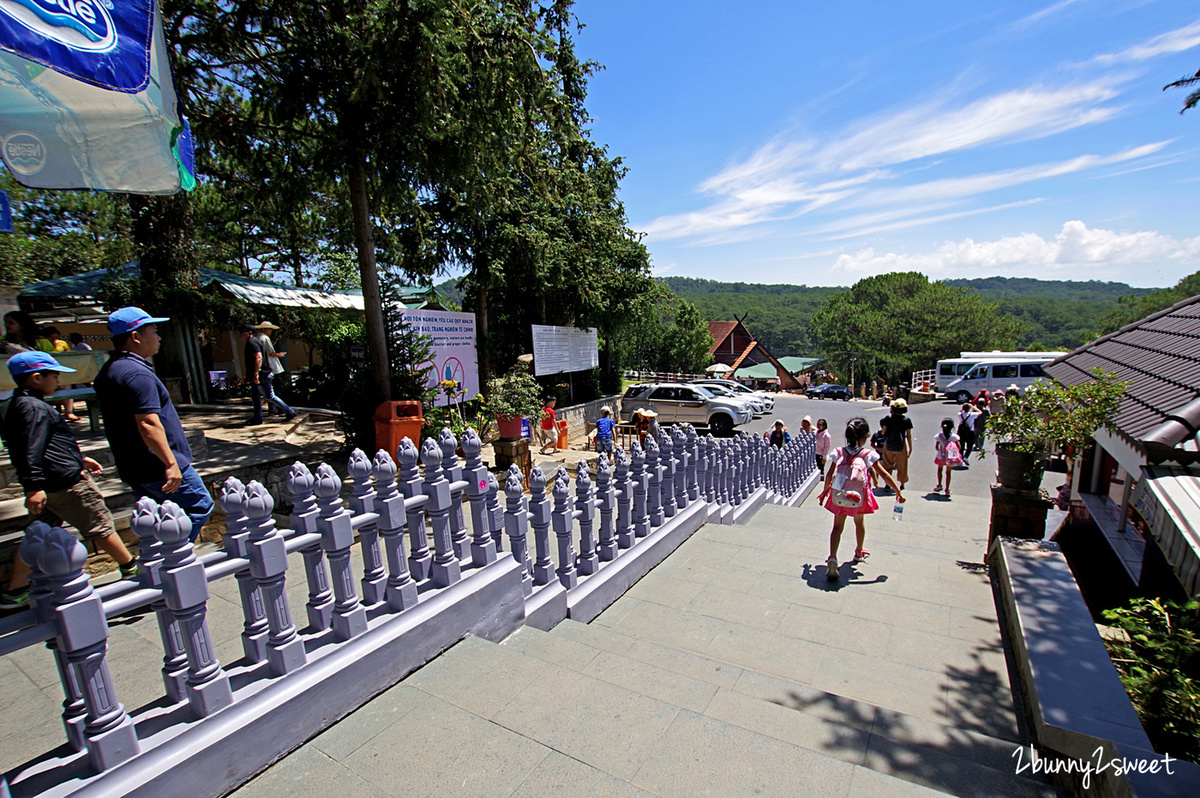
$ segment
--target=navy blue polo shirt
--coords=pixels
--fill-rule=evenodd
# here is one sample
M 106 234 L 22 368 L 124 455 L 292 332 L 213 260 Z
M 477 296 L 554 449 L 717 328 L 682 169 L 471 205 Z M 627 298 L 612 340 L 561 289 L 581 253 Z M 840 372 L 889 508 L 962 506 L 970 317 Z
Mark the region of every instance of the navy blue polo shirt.
M 134 417 L 138 414 L 157 414 L 165 431 L 168 443 L 181 470 L 191 464 L 193 459 L 182 425 L 165 386 L 154 373 L 148 361 L 132 352 L 116 351 L 101 369 L 94 382 L 109 444 L 120 478 L 129 484 L 159 483 L 164 481 L 166 466 L 143 442 Z

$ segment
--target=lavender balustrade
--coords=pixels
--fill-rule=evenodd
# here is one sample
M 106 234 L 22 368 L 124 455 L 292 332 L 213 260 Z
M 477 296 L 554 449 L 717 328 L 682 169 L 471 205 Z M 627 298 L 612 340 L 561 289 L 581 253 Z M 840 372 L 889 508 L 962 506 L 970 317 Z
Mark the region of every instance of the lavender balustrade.
M 360 602 L 355 586 L 350 552 L 354 542 L 354 534 L 351 514 L 343 507 L 340 497 L 341 481 L 331 466 L 322 462 L 317 468 L 314 487 L 319 511 L 317 527 L 329 566 L 334 599 L 331 627 L 337 640 L 344 641 L 356 637 L 367 630 L 365 610 Z
M 411 578 L 403 540 L 403 531 L 407 516 L 404 497 L 400 493 L 396 483 L 397 466 L 385 450 L 379 450 L 372 463 L 372 474 L 375 481 L 374 511 L 379 515 L 378 525 L 388 563 L 388 573 L 385 590 L 385 595 L 388 606 L 394 612 L 404 611 L 418 605 L 418 595 L 415 581 Z
M 438 437 L 437 443 L 442 455 L 441 465 L 442 473 L 452 491 L 448 516 L 452 547 L 456 559 L 463 560 L 471 555 L 470 540 L 467 533 L 461 496 L 453 486 L 462 480 L 462 470 L 457 457 L 458 442 L 450 428 L 443 428 Z
M 580 552 L 577 562 L 578 572 L 582 575 L 590 575 L 599 571 L 599 559 L 596 549 L 596 542 L 594 532 L 594 520 L 596 508 L 596 501 L 587 463 L 581 460 L 576 467 L 576 490 L 575 513 L 580 529 Z
M 551 506 L 546 494 L 547 479 L 540 467 L 534 466 L 531 470 L 529 478 L 530 494 L 529 502 L 530 524 L 534 531 L 536 558 L 533 565 L 533 584 L 539 586 L 547 584 L 555 577 L 550 551 Z
M 196 717 L 206 717 L 233 703 L 232 693 L 228 678 L 216 657 L 207 623 L 208 584 L 204 565 L 198 561 L 194 553 L 190 536 L 192 525 L 186 513 L 175 503 L 168 501 L 158 507 L 152 534 L 163 546 L 162 587 L 167 606 L 179 627 L 188 661 L 188 673 L 185 686 L 189 706 Z
M 424 507 L 417 500 L 424 500 L 424 484 L 417 465 L 420 458 L 420 453 L 415 444 L 406 436 L 398 447 L 396 460 L 399 465 L 398 485 L 405 498 L 406 522 L 410 544 L 409 568 L 412 578 L 419 583 L 431 577 L 433 556 L 428 545 Z
M 645 441 L 645 454 L 646 472 L 649 478 L 646 496 L 647 509 L 652 527 L 658 527 L 663 524 L 665 517 L 662 501 L 662 487 L 664 472 L 659 460 L 660 452 L 659 444 L 654 435 L 647 434 Z
M 572 538 L 573 524 L 573 515 L 569 499 L 569 480 L 565 468 L 560 467 L 556 472 L 552 489 L 553 505 L 551 515 L 554 532 L 558 543 L 558 559 L 559 563 L 556 573 L 560 583 L 569 590 L 574 588 L 578 582 L 578 575 L 575 563 L 575 556 Z
M 677 511 L 675 487 L 675 480 L 677 468 L 675 457 L 674 444 L 670 433 L 666 430 L 661 430 L 658 436 L 659 452 L 659 462 L 661 470 L 660 484 L 662 512 L 664 519 L 674 517 Z
M 615 524 L 616 542 L 619 550 L 627 549 L 633 546 L 635 538 L 632 509 L 633 501 L 633 489 L 629 470 L 630 466 L 629 459 L 622 447 L 616 447 L 614 454 L 615 463 L 614 478 L 614 489 L 617 505 L 617 510 Z
M 596 488 L 596 500 L 599 513 L 599 534 L 598 555 L 600 560 L 605 562 L 614 560 L 618 551 L 613 522 L 614 511 L 616 504 L 615 496 L 616 492 L 612 486 L 612 471 L 607 454 L 602 452 L 598 457 Z
M 506 509 L 503 517 L 504 527 L 509 539 L 513 558 L 520 566 L 523 593 L 527 597 L 532 594 L 533 581 L 532 576 L 533 567 L 528 554 L 527 537 L 529 526 L 529 513 L 522 486 L 522 475 L 520 469 L 514 464 L 508 468 L 505 483 Z
M 56 622 L 52 588 L 37 561 L 51 532 L 51 526 L 36 520 L 27 529 L 18 550 L 18 556 L 30 569 L 30 602 L 35 618 L 39 623 Z M 46 642 L 46 647 L 53 653 L 64 694 L 61 716 L 69 745 L 76 751 L 86 750 L 85 726 L 87 717 L 87 709 L 83 693 L 75 672 L 55 637 Z
M 369 521 L 357 527 L 363 562 L 362 599 L 364 605 L 374 605 L 385 601 L 387 574 L 383 564 L 377 521 Z M 356 448 L 351 453 L 348 464 L 348 472 L 351 479 L 350 511 L 353 516 L 361 516 L 375 513 L 376 492 L 372 482 L 372 463 L 361 449 Z
M 651 519 L 649 513 L 650 476 L 646 471 L 647 456 L 638 441 L 634 440 L 631 445 L 632 456 L 631 461 L 630 484 L 632 488 L 633 501 L 632 508 L 632 521 L 635 537 L 640 538 L 646 537 L 650 531 Z M 647 435 L 647 441 L 652 442 L 651 438 Z
M 261 662 L 266 658 L 267 640 L 269 628 L 262 594 L 250 571 L 242 570 L 235 575 L 242 607 L 244 621 L 241 635 L 244 657 L 251 662 Z M 226 516 L 226 531 L 223 537 L 223 547 L 229 556 L 244 559 L 249 559 L 246 505 L 247 499 L 246 487 L 235 477 L 229 477 L 223 485 L 218 500 Z
M 488 471 L 481 458 L 482 442 L 474 429 L 468 428 L 463 437 L 462 446 L 465 455 L 466 463 L 463 473 L 463 478 L 467 483 L 465 490 L 470 505 L 472 533 L 470 548 L 472 564 L 477 567 L 482 567 L 497 560 L 497 546 L 492 534 L 493 530 L 491 515 L 488 509 Z
M 90 761 L 95 770 L 103 771 L 135 756 L 140 750 L 132 720 L 117 699 L 106 656 L 107 652 L 108 629 L 102 602 L 89 583 L 83 568 L 87 558 L 86 550 L 71 534 L 60 528 L 50 528 L 40 533 L 26 552 L 36 563 L 39 576 L 39 600 L 43 601 L 55 625 L 57 646 L 74 678 L 74 683 L 81 691 L 86 713 L 81 735 Z
M 446 477 L 442 465 L 442 452 L 437 442 L 427 437 L 421 449 L 421 460 L 425 467 L 424 492 L 428 499 L 426 506 L 434 545 L 434 553 L 430 579 L 435 587 L 447 587 L 461 580 L 461 568 L 457 554 L 453 546 L 451 527 L 452 499 L 449 482 Z
M 332 621 L 334 598 L 327 573 L 325 552 L 319 539 L 300 549 L 309 590 L 306 611 L 309 627 L 318 631 L 329 629 Z M 291 467 L 287 480 L 287 489 L 293 500 L 293 511 L 290 516 L 291 528 L 298 534 L 317 534 L 319 511 L 314 491 L 315 477 L 306 465 L 298 462 Z

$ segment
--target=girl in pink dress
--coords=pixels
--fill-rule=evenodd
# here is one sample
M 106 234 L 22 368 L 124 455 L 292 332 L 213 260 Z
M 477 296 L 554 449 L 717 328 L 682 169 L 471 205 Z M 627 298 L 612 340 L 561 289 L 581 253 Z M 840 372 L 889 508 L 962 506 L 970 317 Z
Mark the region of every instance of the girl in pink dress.
M 959 435 L 955 434 L 953 421 L 949 418 L 944 418 L 941 423 L 942 432 L 935 436 L 935 457 L 934 462 L 937 467 L 938 481 L 933 493 L 938 493 L 942 490 L 943 468 L 945 472 L 945 495 L 950 498 L 951 494 L 950 486 L 953 468 L 963 463 L 963 457 L 961 451 L 961 440 Z
M 834 516 L 830 540 L 830 555 L 826 562 L 828 580 L 839 579 L 837 552 L 847 517 L 854 517 L 856 537 L 855 561 L 861 561 L 870 554 L 864 547 L 865 537 L 865 516 L 874 512 L 879 506 L 869 483 L 865 487 L 861 505 L 854 507 L 844 507 L 836 505 L 833 500 L 834 476 L 839 463 L 846 458 L 862 457 L 869 472 L 880 477 L 895 493 L 897 502 L 902 503 L 906 501 L 899 485 L 892 476 L 879 465 L 880 454 L 866 445 L 870 434 L 870 426 L 862 417 L 855 417 L 848 422 L 845 433 L 846 446 L 830 452 L 824 487 L 818 499 Z
M 830 433 L 828 431 L 828 425 L 824 417 L 817 420 L 816 426 L 815 453 L 818 470 L 823 474 L 825 462 L 832 448 L 832 441 Z

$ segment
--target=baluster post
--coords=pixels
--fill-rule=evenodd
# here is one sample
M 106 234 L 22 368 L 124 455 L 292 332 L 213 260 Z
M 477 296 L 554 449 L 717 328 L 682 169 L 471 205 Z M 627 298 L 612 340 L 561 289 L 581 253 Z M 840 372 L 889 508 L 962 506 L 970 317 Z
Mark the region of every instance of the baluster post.
M 647 455 L 638 441 L 634 440 L 631 445 L 632 456 L 631 463 L 630 483 L 632 488 L 632 522 L 635 538 L 643 538 L 649 534 L 651 521 L 649 513 L 651 482 L 651 476 L 646 472 Z M 651 438 L 647 435 L 647 445 L 654 443 Z
M 41 571 L 38 561 L 51 530 L 50 525 L 35 520 L 26 530 L 17 554 L 30 569 L 30 605 L 39 623 L 55 622 L 55 613 L 52 598 L 54 593 L 47 583 L 46 575 Z M 61 716 L 69 745 L 76 751 L 86 750 L 85 729 L 87 710 L 82 691 L 77 676 L 60 647 L 56 637 L 46 641 L 46 647 L 53 653 L 64 694 Z
M 587 463 L 581 460 L 576 467 L 576 497 L 575 508 L 578 518 L 580 533 L 580 552 L 577 562 L 579 574 L 588 575 L 596 573 L 599 568 L 599 562 L 594 531 L 594 522 L 596 507 L 596 501 Z
M 391 611 L 399 612 L 417 605 L 418 599 L 416 585 L 410 575 L 403 539 L 403 533 L 406 517 L 404 497 L 399 492 L 395 478 L 397 471 L 395 463 L 385 450 L 378 450 L 372 464 L 372 472 L 375 482 L 375 512 L 380 515 L 379 528 L 388 564 L 388 575 L 385 590 L 386 600 Z
M 569 496 L 569 480 L 565 468 L 560 467 L 556 472 L 552 492 L 553 499 L 552 522 L 558 545 L 558 559 L 559 563 L 556 573 L 561 584 L 569 590 L 574 588 L 579 581 L 575 563 L 575 556 L 572 537 L 573 519 Z
M 331 627 L 337 640 L 344 641 L 351 639 L 366 631 L 367 627 L 366 617 L 355 588 L 351 558 L 351 549 L 354 539 L 350 513 L 343 507 L 340 496 L 341 481 L 331 466 L 322 462 L 316 471 L 314 489 L 319 510 L 317 525 L 322 538 L 321 543 L 328 561 L 334 598 Z
M 362 601 L 364 605 L 375 605 L 385 600 L 387 576 L 380 547 L 378 521 L 359 525 L 358 533 L 363 562 Z M 351 479 L 350 512 L 353 517 L 375 512 L 376 493 L 371 480 L 372 464 L 363 450 L 355 448 L 351 453 L 348 464 L 348 472 Z
M 68 664 L 82 693 L 86 711 L 83 735 L 90 762 L 97 771 L 105 771 L 135 756 L 140 750 L 133 722 L 117 699 L 106 656 L 107 652 L 108 629 L 102 602 L 89 583 L 83 568 L 87 558 L 86 550 L 71 534 L 60 528 L 53 528 L 47 531 L 37 547 L 37 565 L 49 593 L 47 597 L 56 630 L 56 641 Z
M 186 700 L 187 658 L 179 625 L 167 605 L 164 594 L 150 604 L 155 614 L 164 653 L 161 674 L 166 695 L 172 704 Z M 162 588 L 163 546 L 153 532 L 159 504 L 148 497 L 142 497 L 137 502 L 130 522 L 132 531 L 138 536 L 141 550 L 138 578 L 141 585 L 148 588 Z
M 705 502 L 710 504 L 714 501 L 713 480 L 713 440 L 710 434 L 699 441 L 700 461 L 700 490 Z
M 612 472 L 607 453 L 601 452 L 598 457 L 596 488 L 597 505 L 599 512 L 599 535 L 598 556 L 601 561 L 610 561 L 616 558 L 617 548 L 613 523 L 613 517 L 615 506 L 615 491 L 612 486 Z
M 468 558 L 471 552 L 471 542 L 467 534 L 462 501 L 462 494 L 451 491 L 447 519 L 448 517 L 452 548 L 455 557 L 460 560 Z M 442 455 L 441 466 L 443 475 L 449 485 L 461 481 L 463 472 L 456 454 L 458 442 L 450 428 L 443 428 L 439 434 L 437 442 Z
M 507 471 L 505 485 L 506 507 L 503 518 L 504 527 L 509 539 L 513 558 L 520 566 L 523 594 L 527 597 L 532 594 L 532 565 L 529 558 L 527 543 L 527 535 L 529 527 L 528 511 L 522 486 L 522 475 L 520 470 L 514 463 Z
M 469 501 L 471 513 L 472 538 L 470 546 L 472 564 L 477 567 L 482 567 L 497 560 L 497 546 L 492 537 L 491 515 L 487 507 L 488 495 L 488 470 L 483 464 L 481 455 L 482 443 L 476 431 L 472 428 L 468 428 L 463 437 L 462 445 L 466 461 L 463 477 L 467 483 L 466 492 Z
M 409 566 L 412 577 L 418 583 L 430 578 L 432 570 L 432 554 L 428 545 L 425 518 L 425 510 L 423 506 L 408 507 L 406 502 L 406 523 L 409 535 L 410 547 Z M 414 442 L 405 436 L 397 450 L 397 462 L 399 466 L 399 487 L 407 500 L 423 495 L 423 482 L 417 465 L 420 454 Z
M 676 425 L 671 432 L 675 463 L 674 492 L 675 503 L 678 511 L 682 511 L 688 504 L 688 493 L 687 486 L 689 467 L 693 472 L 695 467 L 690 464 L 690 455 L 687 448 L 687 438 L 683 429 Z
M 499 497 L 500 491 L 497 478 L 491 471 L 487 471 L 486 515 L 497 554 L 504 552 L 503 544 L 504 530 L 505 530 L 504 513 Z
M 688 457 L 686 479 L 686 491 L 689 504 L 700 498 L 701 494 L 701 480 L 700 471 L 702 467 L 698 433 L 693 426 L 688 425 L 686 429 L 686 442 Z
M 614 473 L 614 488 L 617 509 L 615 523 L 617 550 L 630 548 L 633 544 L 635 539 L 632 516 L 633 490 L 629 475 L 629 459 L 623 448 L 617 446 L 614 451 L 615 468 Z
M 269 632 L 266 642 L 266 655 L 269 671 L 273 676 L 280 676 L 298 669 L 307 662 L 306 650 L 293 622 L 286 589 L 287 555 L 286 544 L 273 519 L 274 499 L 264 486 L 255 480 L 245 488 L 242 501 L 247 517 L 247 554 L 251 563 L 248 573 L 255 582 L 258 594 L 264 605 L 265 619 Z
M 321 631 L 329 628 L 332 618 L 334 599 L 327 572 L 325 553 L 319 540 L 300 549 L 305 569 L 307 584 L 309 589 L 306 610 L 309 625 L 313 630 Z M 302 463 L 296 461 L 291 468 L 287 480 L 287 488 L 293 499 L 293 511 L 290 516 L 291 525 L 296 534 L 318 533 L 318 523 L 319 511 L 313 490 L 315 478 L 309 468 Z
M 175 503 L 168 501 L 159 506 L 154 525 L 154 535 L 163 546 L 162 588 L 167 605 L 178 623 L 187 657 L 188 667 L 186 690 L 189 706 L 197 717 L 206 717 L 233 703 L 230 683 L 216 656 L 207 622 L 208 585 L 204 565 L 195 557 L 190 536 L 192 525 L 186 513 Z
M 269 628 L 262 594 L 250 570 L 241 570 L 235 576 L 241 601 L 244 619 L 241 637 L 244 656 L 250 662 L 262 662 L 266 657 Z M 246 487 L 235 477 L 229 477 L 224 483 L 218 500 L 226 517 L 226 531 L 223 537 L 223 547 L 230 557 L 249 559 L 246 505 L 247 499 Z
M 533 584 L 538 586 L 547 584 L 555 577 L 550 551 L 551 506 L 546 494 L 546 476 L 539 466 L 534 466 L 531 470 L 529 478 L 530 494 L 528 503 L 530 514 L 530 524 L 534 530 L 536 558 L 533 567 Z
M 426 510 L 429 516 L 434 549 L 431 577 L 434 587 L 446 587 L 459 581 L 461 577 L 461 567 L 451 538 L 451 505 L 450 484 L 443 471 L 441 447 L 431 438 L 427 438 L 421 449 L 421 460 L 425 467 L 424 492 L 428 499 Z
M 662 512 L 664 519 L 673 517 L 677 511 L 675 485 L 675 479 L 677 471 L 674 442 L 670 432 L 664 429 L 660 431 L 658 436 L 659 450 L 659 460 L 661 471 L 660 487 L 661 495 Z
M 663 468 L 659 463 L 660 446 L 654 435 L 647 434 L 645 442 L 645 452 L 646 472 L 648 476 L 648 487 L 646 497 L 647 511 L 650 518 L 650 526 L 655 527 L 661 526 L 665 518 L 662 502 L 662 490 Z

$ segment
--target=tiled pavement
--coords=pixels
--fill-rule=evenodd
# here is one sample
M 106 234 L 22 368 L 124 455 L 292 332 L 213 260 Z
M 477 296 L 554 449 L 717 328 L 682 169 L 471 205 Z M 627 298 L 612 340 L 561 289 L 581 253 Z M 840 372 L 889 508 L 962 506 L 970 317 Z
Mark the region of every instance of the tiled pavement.
M 526 627 L 499 646 L 471 637 L 237 790 L 239 798 L 285 795 L 399 796 L 722 795 L 916 796 L 943 793 L 968 796 L 1054 795 L 1053 787 L 1012 775 L 1019 734 L 990 586 L 982 564 L 989 502 L 957 494 L 953 502 L 912 500 L 901 524 L 879 513 L 868 524 L 869 561 L 843 565 L 838 583 L 824 578 L 830 515 L 818 508 L 765 507 L 748 527 L 706 526 L 590 625 L 567 620 L 548 634 Z

